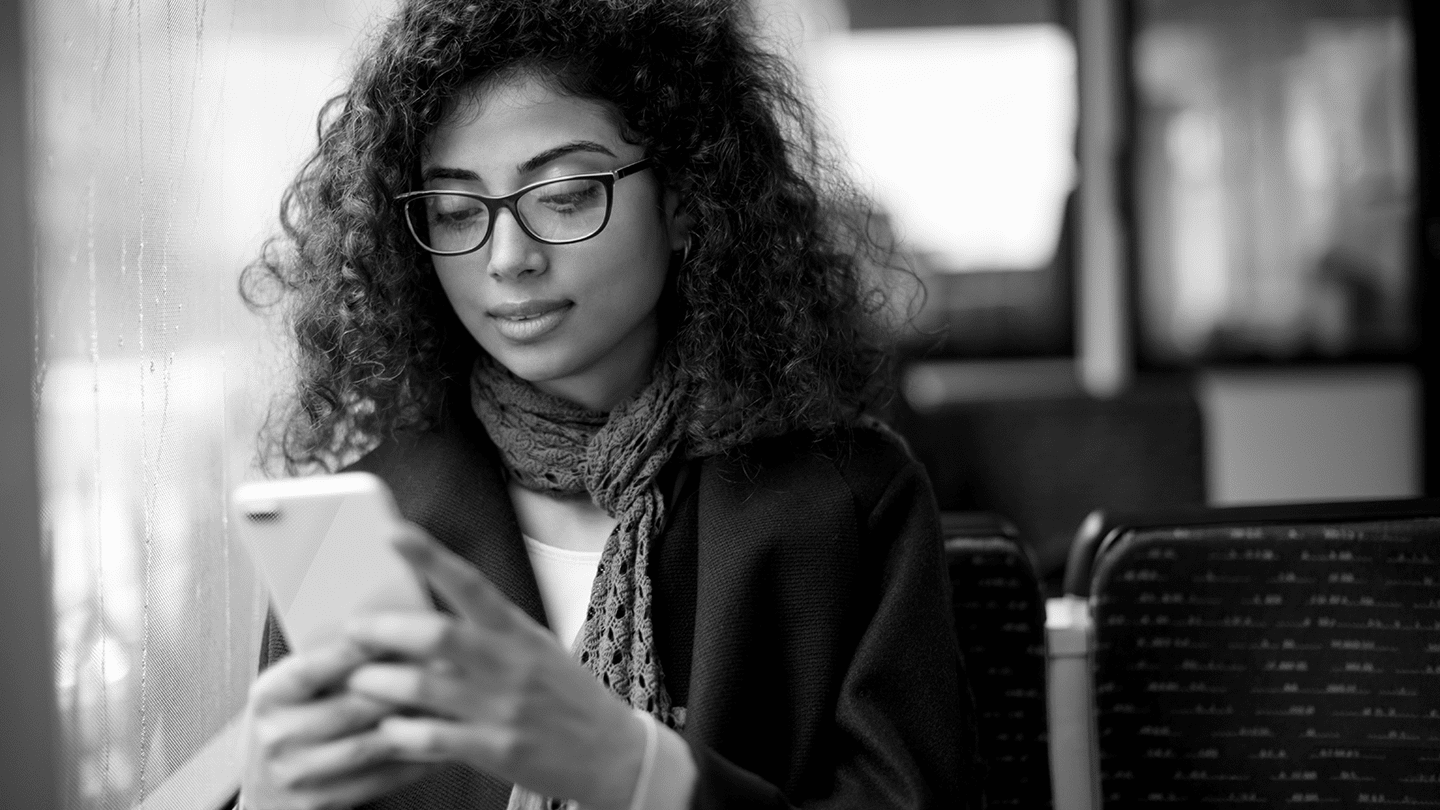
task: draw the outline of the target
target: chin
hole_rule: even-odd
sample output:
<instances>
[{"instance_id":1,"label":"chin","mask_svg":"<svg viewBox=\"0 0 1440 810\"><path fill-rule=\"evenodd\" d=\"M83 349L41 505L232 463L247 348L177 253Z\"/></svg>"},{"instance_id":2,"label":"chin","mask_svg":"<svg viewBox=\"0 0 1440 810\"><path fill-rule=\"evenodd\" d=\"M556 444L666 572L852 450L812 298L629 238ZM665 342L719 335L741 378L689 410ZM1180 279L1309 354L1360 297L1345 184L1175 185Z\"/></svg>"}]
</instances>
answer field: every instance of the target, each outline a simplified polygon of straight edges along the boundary
<instances>
[{"instance_id":1,"label":"chin","mask_svg":"<svg viewBox=\"0 0 1440 810\"><path fill-rule=\"evenodd\" d=\"M552 347L503 347L491 348L482 346L482 350L486 351L491 357L517 377L531 383L542 383L569 376L575 373L582 364L572 353Z\"/></svg>"}]
</instances>

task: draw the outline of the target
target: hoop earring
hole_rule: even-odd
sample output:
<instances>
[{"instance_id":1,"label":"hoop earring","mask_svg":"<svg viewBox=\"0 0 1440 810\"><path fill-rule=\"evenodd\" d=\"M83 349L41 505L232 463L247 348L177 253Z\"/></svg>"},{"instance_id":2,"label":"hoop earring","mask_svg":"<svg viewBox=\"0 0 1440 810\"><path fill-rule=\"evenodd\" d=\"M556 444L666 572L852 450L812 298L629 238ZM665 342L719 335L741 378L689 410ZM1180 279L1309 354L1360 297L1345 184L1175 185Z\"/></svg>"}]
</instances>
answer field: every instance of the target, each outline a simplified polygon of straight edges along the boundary
<instances>
[{"instance_id":1,"label":"hoop earring","mask_svg":"<svg viewBox=\"0 0 1440 810\"><path fill-rule=\"evenodd\" d=\"M691 233L687 232L685 236L684 243L682 249L681 267L688 263L692 248L693 236Z\"/></svg>"}]
</instances>

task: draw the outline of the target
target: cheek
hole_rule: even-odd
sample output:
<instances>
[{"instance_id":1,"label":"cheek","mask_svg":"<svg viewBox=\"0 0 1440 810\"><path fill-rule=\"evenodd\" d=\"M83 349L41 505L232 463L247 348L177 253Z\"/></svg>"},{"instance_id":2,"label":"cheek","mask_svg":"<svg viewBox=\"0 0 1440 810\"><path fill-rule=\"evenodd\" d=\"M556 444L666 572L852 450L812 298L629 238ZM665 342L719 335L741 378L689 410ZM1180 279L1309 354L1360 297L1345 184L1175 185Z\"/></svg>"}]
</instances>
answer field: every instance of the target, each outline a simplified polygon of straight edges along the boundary
<instances>
[{"instance_id":1,"label":"cheek","mask_svg":"<svg viewBox=\"0 0 1440 810\"><path fill-rule=\"evenodd\" d=\"M669 268L669 250L663 242L649 241L640 248L615 252L590 265L593 271L585 281L593 300L601 305L596 310L603 310L611 316L629 323L637 321L655 309L665 284Z\"/></svg>"},{"instance_id":2,"label":"cheek","mask_svg":"<svg viewBox=\"0 0 1440 810\"><path fill-rule=\"evenodd\" d=\"M470 257L434 257L433 261L436 275L444 293L457 313L463 314L468 302L472 304L478 300L481 271L462 260Z\"/></svg>"},{"instance_id":3,"label":"cheek","mask_svg":"<svg viewBox=\"0 0 1440 810\"><path fill-rule=\"evenodd\" d=\"M454 257L446 259L436 256L435 271L444 295L460 321L477 340L481 338L480 329L484 322L484 311L487 305L483 289L484 275L483 270L472 263L463 260L471 257Z\"/></svg>"},{"instance_id":4,"label":"cheek","mask_svg":"<svg viewBox=\"0 0 1440 810\"><path fill-rule=\"evenodd\" d=\"M552 269L583 292L597 316L619 318L631 324L654 309L668 272L670 251L663 217L653 197L642 192L631 196L623 196L615 200L610 220L603 231L593 239L554 250Z\"/></svg>"}]
</instances>

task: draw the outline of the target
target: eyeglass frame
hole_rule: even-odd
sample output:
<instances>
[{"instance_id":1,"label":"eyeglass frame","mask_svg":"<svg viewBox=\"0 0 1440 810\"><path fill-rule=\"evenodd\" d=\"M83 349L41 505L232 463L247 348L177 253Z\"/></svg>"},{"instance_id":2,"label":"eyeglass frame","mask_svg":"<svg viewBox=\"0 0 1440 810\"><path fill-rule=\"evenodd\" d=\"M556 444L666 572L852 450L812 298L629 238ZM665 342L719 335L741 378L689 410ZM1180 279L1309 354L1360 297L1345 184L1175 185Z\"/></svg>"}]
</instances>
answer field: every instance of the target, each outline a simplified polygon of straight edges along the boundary
<instances>
[{"instance_id":1,"label":"eyeglass frame","mask_svg":"<svg viewBox=\"0 0 1440 810\"><path fill-rule=\"evenodd\" d=\"M473 192L445 189L431 189L406 192L395 196L392 201L399 205L408 230L418 245L429 254L443 256L459 256L475 252L486 245L492 236L499 209L508 210L521 230L532 240L549 245L567 245L585 241L599 235L605 229L611 216L614 197L614 184L619 180L653 166L656 160L652 155L609 171L584 173L541 180L524 186L507 195L493 197ZM604 218L594 232L578 238L559 240L543 238L532 231L519 211L516 204L519 198L533 190L547 185L578 180L596 180L601 182L606 192L606 205ZM459 196L480 201L487 209L487 230L474 247L457 251L440 251L429 247L416 231L414 221L407 209L412 200L438 196Z\"/></svg>"}]
</instances>

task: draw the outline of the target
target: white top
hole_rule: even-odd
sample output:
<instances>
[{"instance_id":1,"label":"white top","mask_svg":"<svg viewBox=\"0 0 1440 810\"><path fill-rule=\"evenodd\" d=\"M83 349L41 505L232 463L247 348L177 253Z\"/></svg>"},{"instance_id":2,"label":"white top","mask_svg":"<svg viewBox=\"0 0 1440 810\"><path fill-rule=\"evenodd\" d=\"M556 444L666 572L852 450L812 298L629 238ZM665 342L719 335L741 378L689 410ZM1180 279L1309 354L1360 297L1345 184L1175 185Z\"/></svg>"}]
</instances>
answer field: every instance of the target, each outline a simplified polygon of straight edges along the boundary
<instances>
[{"instance_id":1,"label":"white top","mask_svg":"<svg viewBox=\"0 0 1440 810\"><path fill-rule=\"evenodd\" d=\"M573 650L584 621L602 552L573 551L549 545L521 533L535 575L545 613L551 627L567 650ZM636 721L648 724L647 735L653 734L654 745L647 745L646 764L642 768L630 810L678 810L689 806L698 770L688 746L676 732L662 725L647 713L636 710Z\"/></svg>"},{"instance_id":2,"label":"white top","mask_svg":"<svg viewBox=\"0 0 1440 810\"><path fill-rule=\"evenodd\" d=\"M535 574L544 611L551 628L567 650L573 650L585 619L592 588L602 553L570 550L546 544L522 533L526 549Z\"/></svg>"}]
</instances>

